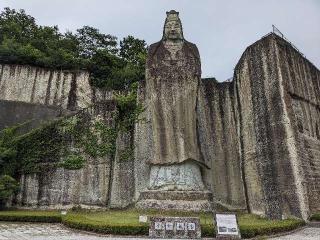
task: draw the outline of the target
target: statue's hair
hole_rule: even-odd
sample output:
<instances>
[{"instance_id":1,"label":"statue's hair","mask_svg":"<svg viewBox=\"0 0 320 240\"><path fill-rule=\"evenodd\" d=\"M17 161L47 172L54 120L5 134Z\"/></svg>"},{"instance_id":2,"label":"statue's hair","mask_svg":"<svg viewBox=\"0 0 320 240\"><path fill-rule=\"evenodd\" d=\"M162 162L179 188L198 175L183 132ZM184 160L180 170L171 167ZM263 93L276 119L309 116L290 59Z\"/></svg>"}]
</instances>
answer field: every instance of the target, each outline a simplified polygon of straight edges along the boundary
<instances>
[{"instance_id":1,"label":"statue's hair","mask_svg":"<svg viewBox=\"0 0 320 240\"><path fill-rule=\"evenodd\" d=\"M183 32L183 30L182 23L179 17L179 12L178 12L174 10L169 10L171 11L166 12L167 17L166 17L163 29L163 35L162 39L165 40L166 40L165 33L165 27L167 23L171 20L170 17L170 16L175 15L177 16L177 19L181 27L182 33L182 39L184 39Z\"/></svg>"}]
</instances>

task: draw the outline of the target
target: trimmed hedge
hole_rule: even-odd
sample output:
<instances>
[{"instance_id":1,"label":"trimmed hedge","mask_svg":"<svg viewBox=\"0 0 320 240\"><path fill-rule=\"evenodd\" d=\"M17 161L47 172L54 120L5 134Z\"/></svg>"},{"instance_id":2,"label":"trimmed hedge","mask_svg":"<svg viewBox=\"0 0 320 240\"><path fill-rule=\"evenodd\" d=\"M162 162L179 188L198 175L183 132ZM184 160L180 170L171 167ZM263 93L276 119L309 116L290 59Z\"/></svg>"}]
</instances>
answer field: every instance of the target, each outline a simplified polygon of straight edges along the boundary
<instances>
[{"instance_id":1,"label":"trimmed hedge","mask_svg":"<svg viewBox=\"0 0 320 240\"><path fill-rule=\"evenodd\" d=\"M90 211L68 212L66 216L61 216L60 212L56 211L0 211L0 221L40 222L53 223L57 223L61 222L68 227L83 230L106 234L125 235L148 235L149 229L149 223L138 223L138 215L145 215L152 216L156 215L169 216L196 216L200 217L202 234L202 237L214 237L216 232L213 220L212 214L208 213L199 213L169 212L146 211L130 210L126 210L95 212ZM239 214L238 218L241 232L242 238L250 238L258 236L276 234L282 232L290 231L304 225L305 221L298 219L276 220L270 220L251 214ZM312 216L315 220L318 215L320 214Z\"/></svg>"},{"instance_id":2,"label":"trimmed hedge","mask_svg":"<svg viewBox=\"0 0 320 240\"><path fill-rule=\"evenodd\" d=\"M12 210L8 211L0 211L0 221L21 222L34 222L53 223L60 223L62 220L61 214L59 212L53 211L29 211Z\"/></svg>"},{"instance_id":3,"label":"trimmed hedge","mask_svg":"<svg viewBox=\"0 0 320 240\"><path fill-rule=\"evenodd\" d=\"M242 238L250 238L258 236L269 235L273 235L278 233L291 231L295 229L304 225L306 224L303 220L295 219L288 219L286 220L281 220L269 221L266 223L261 223L261 225L258 221L257 224L253 225L242 223L240 221L239 225Z\"/></svg>"},{"instance_id":4,"label":"trimmed hedge","mask_svg":"<svg viewBox=\"0 0 320 240\"><path fill-rule=\"evenodd\" d=\"M70 214L63 218L62 221L63 224L71 228L73 228L87 231L91 231L99 233L121 235L147 235L149 230L149 225L147 224L134 224L136 223L128 224L110 224L103 222L96 221L88 219L83 215L76 215Z\"/></svg>"},{"instance_id":5,"label":"trimmed hedge","mask_svg":"<svg viewBox=\"0 0 320 240\"><path fill-rule=\"evenodd\" d=\"M214 225L212 224L202 224L201 222L201 233L202 237L215 237L216 233L216 230Z\"/></svg>"},{"instance_id":6,"label":"trimmed hedge","mask_svg":"<svg viewBox=\"0 0 320 240\"><path fill-rule=\"evenodd\" d=\"M320 221L320 213L315 213L317 214L313 214L310 218L310 221Z\"/></svg>"},{"instance_id":7,"label":"trimmed hedge","mask_svg":"<svg viewBox=\"0 0 320 240\"><path fill-rule=\"evenodd\" d=\"M148 235L148 224L142 224L138 223L138 219L139 213L134 211L126 210L128 211L116 211L89 213L77 212L79 213L71 213L62 219L64 224L72 228L109 234L132 235ZM251 214L240 214L239 219L240 231L243 238L251 238L256 236L276 234L282 232L290 231L304 225L306 223L302 220L297 219L277 220L270 220ZM198 215L193 212L192 216L199 216L201 223L202 237L214 237L216 231L213 223L211 214L202 214ZM171 212L164 213L166 212L157 213L152 211L143 213L144 215L185 216L185 213Z\"/></svg>"}]
</instances>

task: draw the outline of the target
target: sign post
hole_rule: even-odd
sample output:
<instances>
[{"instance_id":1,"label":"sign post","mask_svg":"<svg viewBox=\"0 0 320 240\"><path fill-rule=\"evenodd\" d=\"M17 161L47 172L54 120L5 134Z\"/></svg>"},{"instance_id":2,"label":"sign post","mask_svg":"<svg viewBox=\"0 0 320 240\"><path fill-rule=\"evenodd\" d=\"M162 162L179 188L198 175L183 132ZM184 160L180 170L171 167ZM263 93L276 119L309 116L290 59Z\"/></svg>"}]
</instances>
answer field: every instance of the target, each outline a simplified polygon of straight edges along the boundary
<instances>
[{"instance_id":1,"label":"sign post","mask_svg":"<svg viewBox=\"0 0 320 240\"><path fill-rule=\"evenodd\" d=\"M241 239L241 236L236 215L237 214L229 213L217 213L215 219L217 232L216 233L216 238L219 239L223 239L227 240L232 239Z\"/></svg>"}]
</instances>

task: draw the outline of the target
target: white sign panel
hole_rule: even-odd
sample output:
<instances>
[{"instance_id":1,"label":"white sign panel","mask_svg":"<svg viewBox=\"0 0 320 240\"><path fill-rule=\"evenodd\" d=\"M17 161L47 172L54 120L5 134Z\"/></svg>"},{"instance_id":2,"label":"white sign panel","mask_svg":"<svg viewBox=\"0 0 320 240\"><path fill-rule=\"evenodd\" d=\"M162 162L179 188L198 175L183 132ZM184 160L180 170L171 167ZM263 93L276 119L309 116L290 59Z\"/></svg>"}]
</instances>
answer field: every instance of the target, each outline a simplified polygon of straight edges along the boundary
<instances>
[{"instance_id":1,"label":"white sign panel","mask_svg":"<svg viewBox=\"0 0 320 240\"><path fill-rule=\"evenodd\" d=\"M61 215L66 215L67 213L67 211L63 211L65 210L61 211Z\"/></svg>"},{"instance_id":2,"label":"white sign panel","mask_svg":"<svg viewBox=\"0 0 320 240\"><path fill-rule=\"evenodd\" d=\"M160 230L164 229L163 224L162 222L156 222L154 223L155 225L154 229L155 227L155 230Z\"/></svg>"},{"instance_id":3,"label":"white sign panel","mask_svg":"<svg viewBox=\"0 0 320 240\"><path fill-rule=\"evenodd\" d=\"M216 219L218 234L223 235L239 235L239 231L235 214L216 214Z\"/></svg>"},{"instance_id":4,"label":"white sign panel","mask_svg":"<svg viewBox=\"0 0 320 240\"><path fill-rule=\"evenodd\" d=\"M149 217L143 215L139 216L139 222L142 223L146 223L148 219L148 218Z\"/></svg>"},{"instance_id":5,"label":"white sign panel","mask_svg":"<svg viewBox=\"0 0 320 240\"><path fill-rule=\"evenodd\" d=\"M187 225L187 229L190 231L195 231L195 223L188 223Z\"/></svg>"},{"instance_id":6,"label":"white sign panel","mask_svg":"<svg viewBox=\"0 0 320 240\"><path fill-rule=\"evenodd\" d=\"M176 225L176 229L180 231L185 230L185 224L182 222L177 222Z\"/></svg>"},{"instance_id":7,"label":"white sign panel","mask_svg":"<svg viewBox=\"0 0 320 240\"><path fill-rule=\"evenodd\" d=\"M171 230L169 231L173 230L174 225L173 222L166 222L166 230Z\"/></svg>"}]
</instances>

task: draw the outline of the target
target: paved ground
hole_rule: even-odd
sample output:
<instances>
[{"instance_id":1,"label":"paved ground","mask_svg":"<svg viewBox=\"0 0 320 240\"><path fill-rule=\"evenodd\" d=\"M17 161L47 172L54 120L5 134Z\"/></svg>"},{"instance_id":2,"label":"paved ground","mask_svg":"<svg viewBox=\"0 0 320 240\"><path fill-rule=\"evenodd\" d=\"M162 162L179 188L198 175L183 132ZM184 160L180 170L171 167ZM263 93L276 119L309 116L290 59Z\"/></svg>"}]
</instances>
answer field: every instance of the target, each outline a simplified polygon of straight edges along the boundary
<instances>
[{"instance_id":1,"label":"paved ground","mask_svg":"<svg viewBox=\"0 0 320 240\"><path fill-rule=\"evenodd\" d=\"M292 234L275 238L270 238L270 240L320 240L320 228L318 228L308 227Z\"/></svg>"},{"instance_id":2,"label":"paved ground","mask_svg":"<svg viewBox=\"0 0 320 240\"><path fill-rule=\"evenodd\" d=\"M104 236L98 235L82 232L75 231L67 228L59 224L49 224L27 223L14 223L0 222L0 240L58 240L96 240L107 239L128 240L132 240L137 239L141 240L141 238L123 238L108 236ZM306 228L288 236L284 236L276 238L271 238L271 240L320 240L320 228Z\"/></svg>"}]
</instances>

